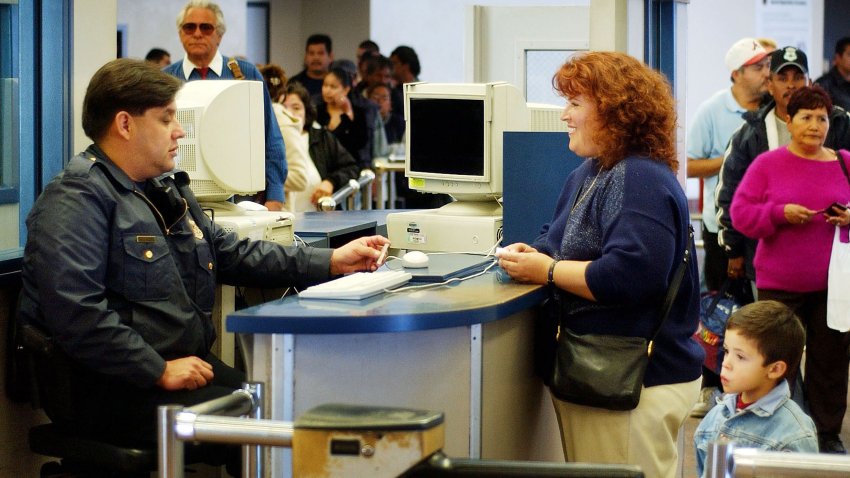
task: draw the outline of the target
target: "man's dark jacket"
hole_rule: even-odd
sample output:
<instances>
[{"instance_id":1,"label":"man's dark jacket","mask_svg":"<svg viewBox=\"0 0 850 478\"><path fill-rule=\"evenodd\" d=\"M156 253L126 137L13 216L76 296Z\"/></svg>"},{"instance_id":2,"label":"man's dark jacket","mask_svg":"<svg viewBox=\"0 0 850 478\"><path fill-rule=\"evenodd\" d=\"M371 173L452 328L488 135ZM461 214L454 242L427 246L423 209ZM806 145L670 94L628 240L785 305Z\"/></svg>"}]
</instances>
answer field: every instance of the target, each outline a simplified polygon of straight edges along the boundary
<instances>
[{"instance_id":1,"label":"man's dark jacket","mask_svg":"<svg viewBox=\"0 0 850 478\"><path fill-rule=\"evenodd\" d=\"M306 286L328 279L331 249L285 247L271 242L244 240L216 225L204 214L188 187L188 175L179 173L136 184L95 145L85 152L73 158L63 172L46 187L27 218L28 235L23 264L22 321L42 327L73 361L87 370L144 389L152 388L165 369L165 361L190 356L207 356L216 336L211 317L216 283L261 287Z\"/></svg>"}]
</instances>

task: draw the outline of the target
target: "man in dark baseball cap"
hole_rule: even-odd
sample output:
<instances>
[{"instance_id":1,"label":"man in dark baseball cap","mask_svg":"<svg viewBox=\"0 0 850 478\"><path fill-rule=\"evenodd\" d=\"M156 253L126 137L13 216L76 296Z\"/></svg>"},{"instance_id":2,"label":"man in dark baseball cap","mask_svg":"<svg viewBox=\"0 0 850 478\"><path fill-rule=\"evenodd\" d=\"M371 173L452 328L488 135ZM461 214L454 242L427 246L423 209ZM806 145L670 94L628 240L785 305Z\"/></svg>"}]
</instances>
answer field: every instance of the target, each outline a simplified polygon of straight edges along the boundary
<instances>
[{"instance_id":1,"label":"man in dark baseball cap","mask_svg":"<svg viewBox=\"0 0 850 478\"><path fill-rule=\"evenodd\" d=\"M785 122L787 114L787 107L791 94L797 89L812 84L808 74L808 64L806 54L802 51L790 45L776 50L770 54L770 75L768 81L768 92L773 98L775 105L775 115L778 121ZM790 134L786 127L780 127L777 131L779 135L779 146L784 145L790 142Z\"/></svg>"},{"instance_id":2,"label":"man in dark baseball cap","mask_svg":"<svg viewBox=\"0 0 850 478\"><path fill-rule=\"evenodd\" d=\"M801 71L804 75L808 75L808 70L807 55L802 51L792 46L788 46L775 50L770 53L770 65L771 73L777 73L789 66L794 66Z\"/></svg>"}]
</instances>

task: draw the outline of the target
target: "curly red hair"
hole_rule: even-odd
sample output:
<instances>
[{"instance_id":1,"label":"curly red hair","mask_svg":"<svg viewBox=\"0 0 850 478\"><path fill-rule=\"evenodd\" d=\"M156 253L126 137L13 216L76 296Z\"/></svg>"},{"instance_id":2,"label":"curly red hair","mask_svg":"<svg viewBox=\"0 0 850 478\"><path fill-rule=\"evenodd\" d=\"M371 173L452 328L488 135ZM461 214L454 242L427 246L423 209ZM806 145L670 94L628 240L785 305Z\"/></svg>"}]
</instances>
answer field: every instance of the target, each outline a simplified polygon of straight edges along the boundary
<instances>
[{"instance_id":1,"label":"curly red hair","mask_svg":"<svg viewBox=\"0 0 850 478\"><path fill-rule=\"evenodd\" d=\"M677 118L671 88L665 77L631 56L617 52L589 52L572 56L553 77L553 85L558 92L568 98L581 95L595 102L601 126L599 130L594 132L592 138L602 151L597 159L603 168L610 168L630 155L643 156L666 164L675 172L679 168L676 153L676 138Z\"/></svg>"}]
</instances>

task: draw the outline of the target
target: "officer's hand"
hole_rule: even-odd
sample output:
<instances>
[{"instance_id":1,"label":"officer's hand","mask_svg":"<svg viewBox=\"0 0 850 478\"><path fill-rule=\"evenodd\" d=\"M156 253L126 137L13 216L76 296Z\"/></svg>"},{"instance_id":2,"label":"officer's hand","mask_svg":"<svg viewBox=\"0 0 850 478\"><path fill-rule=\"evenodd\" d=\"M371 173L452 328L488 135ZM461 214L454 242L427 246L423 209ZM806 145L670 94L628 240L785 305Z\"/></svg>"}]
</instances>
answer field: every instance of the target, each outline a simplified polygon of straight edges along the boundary
<instances>
[{"instance_id":1,"label":"officer's hand","mask_svg":"<svg viewBox=\"0 0 850 478\"><path fill-rule=\"evenodd\" d=\"M383 236L377 235L376 236L364 237L356 239L341 247L334 250L331 258L330 269L331 275L337 275L351 272L362 271L373 271L378 268L377 260L384 245L389 245L389 240Z\"/></svg>"},{"instance_id":2,"label":"officer's hand","mask_svg":"<svg viewBox=\"0 0 850 478\"><path fill-rule=\"evenodd\" d=\"M160 378L157 380L156 385L166 390L180 390L184 389L193 390L205 386L213 377L212 365L195 356L188 357L167 361L165 370Z\"/></svg>"}]
</instances>

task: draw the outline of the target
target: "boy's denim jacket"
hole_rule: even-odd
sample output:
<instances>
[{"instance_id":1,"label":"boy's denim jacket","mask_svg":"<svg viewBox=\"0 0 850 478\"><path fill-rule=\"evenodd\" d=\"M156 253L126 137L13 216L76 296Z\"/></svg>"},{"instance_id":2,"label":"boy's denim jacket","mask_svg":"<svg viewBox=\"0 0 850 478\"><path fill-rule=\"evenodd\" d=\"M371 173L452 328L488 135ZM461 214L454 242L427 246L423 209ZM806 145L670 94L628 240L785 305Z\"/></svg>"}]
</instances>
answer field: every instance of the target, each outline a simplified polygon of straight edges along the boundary
<instances>
[{"instance_id":1,"label":"boy's denim jacket","mask_svg":"<svg viewBox=\"0 0 850 478\"><path fill-rule=\"evenodd\" d=\"M721 401L708 412L695 431L694 440L696 451L698 476L703 476L705 461L709 444L723 438L735 443L738 448L754 448L773 451L819 452L815 425L810 417L794 402L790 398L790 390L787 380L779 383L766 395L742 411L736 411L737 394L726 394Z\"/></svg>"}]
</instances>

